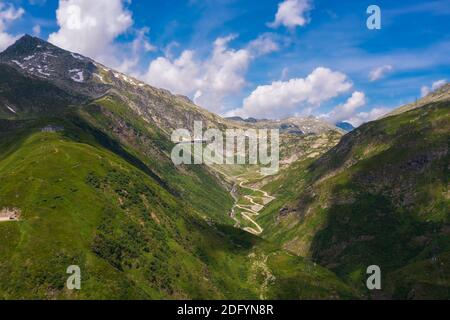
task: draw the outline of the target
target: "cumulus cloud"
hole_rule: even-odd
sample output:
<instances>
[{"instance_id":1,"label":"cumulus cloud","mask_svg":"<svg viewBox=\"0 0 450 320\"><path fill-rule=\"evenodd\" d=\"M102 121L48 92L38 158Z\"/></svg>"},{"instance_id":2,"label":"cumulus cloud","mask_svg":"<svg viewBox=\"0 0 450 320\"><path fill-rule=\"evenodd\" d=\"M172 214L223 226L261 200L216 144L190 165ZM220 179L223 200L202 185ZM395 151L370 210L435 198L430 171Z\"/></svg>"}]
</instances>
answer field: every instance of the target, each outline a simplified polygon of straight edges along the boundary
<instances>
[{"instance_id":1,"label":"cumulus cloud","mask_svg":"<svg viewBox=\"0 0 450 320\"><path fill-rule=\"evenodd\" d=\"M393 109L385 108L375 108L368 112L362 112L357 114L346 120L346 122L351 123L354 127L358 127L364 123L379 119L380 118L390 112Z\"/></svg>"},{"instance_id":2,"label":"cumulus cloud","mask_svg":"<svg viewBox=\"0 0 450 320\"><path fill-rule=\"evenodd\" d=\"M178 94L191 95L201 86L200 71L200 62L194 61L194 51L189 50L185 50L179 57L173 60L166 57L160 57L152 61L149 66L147 73L142 78L148 83L155 86L164 88Z\"/></svg>"},{"instance_id":3,"label":"cumulus cloud","mask_svg":"<svg viewBox=\"0 0 450 320\"><path fill-rule=\"evenodd\" d=\"M133 22L131 13L126 9L122 0L60 0L58 9L56 13L59 30L49 36L49 42L68 50L80 53L84 55L98 59L114 52L113 42L118 36L122 34L132 26Z\"/></svg>"},{"instance_id":4,"label":"cumulus cloud","mask_svg":"<svg viewBox=\"0 0 450 320\"><path fill-rule=\"evenodd\" d=\"M0 2L0 51L4 50L16 41L18 37L10 34L6 31L9 24L13 21L18 19L22 17L25 12L23 8L15 8L13 5Z\"/></svg>"},{"instance_id":5,"label":"cumulus cloud","mask_svg":"<svg viewBox=\"0 0 450 320\"><path fill-rule=\"evenodd\" d=\"M265 35L249 43L245 48L237 50L229 48L229 44L237 35L230 35L216 39L213 45L212 53L205 59L199 59L193 50L184 50L179 57L175 58L167 56L157 58L151 62L147 72L140 77L149 84L167 89L175 93L193 97L195 103L216 112L220 112L224 108L223 104L225 97L238 92L246 85L245 75L251 61L258 56L278 50L278 46L272 37Z\"/></svg>"},{"instance_id":6,"label":"cumulus cloud","mask_svg":"<svg viewBox=\"0 0 450 320\"><path fill-rule=\"evenodd\" d=\"M137 69L139 69L142 56L147 53L156 51L157 49L154 45L150 43L147 36L150 31L149 27L143 27L145 28L138 29L134 31L134 40L128 43L123 43L119 46L120 45L115 45L115 49L118 53L109 55L103 58L103 61L111 66L116 69L122 72L131 74L135 74Z\"/></svg>"},{"instance_id":7,"label":"cumulus cloud","mask_svg":"<svg viewBox=\"0 0 450 320\"><path fill-rule=\"evenodd\" d=\"M298 26L302 26L306 25L309 21L308 13L312 9L311 0L285 0L279 4L277 13L274 21L267 25L272 28L277 28L281 26L284 26L291 29L295 28Z\"/></svg>"},{"instance_id":8,"label":"cumulus cloud","mask_svg":"<svg viewBox=\"0 0 450 320\"><path fill-rule=\"evenodd\" d=\"M308 112L317 107L322 103L330 100L351 89L353 85L346 75L340 72L333 71L327 68L321 67L315 69L312 73L305 78L296 78L285 81L276 81L269 85L258 86L248 97L244 99L242 108L230 111L227 115L235 115L245 117L253 117L276 118L296 114Z\"/></svg>"},{"instance_id":9,"label":"cumulus cloud","mask_svg":"<svg viewBox=\"0 0 450 320\"><path fill-rule=\"evenodd\" d=\"M254 56L258 56L268 54L279 50L279 45L275 38L276 37L272 34L263 34L258 37L258 38L254 40L249 43L248 48L250 51Z\"/></svg>"},{"instance_id":10,"label":"cumulus cloud","mask_svg":"<svg viewBox=\"0 0 450 320\"><path fill-rule=\"evenodd\" d=\"M41 26L38 24L34 26L32 30L33 31L33 35L38 36L40 36L41 32Z\"/></svg>"},{"instance_id":11,"label":"cumulus cloud","mask_svg":"<svg viewBox=\"0 0 450 320\"><path fill-rule=\"evenodd\" d=\"M443 86L447 83L446 79L442 79L432 83L431 88L427 86L422 86L421 89L421 96L424 97Z\"/></svg>"},{"instance_id":12,"label":"cumulus cloud","mask_svg":"<svg viewBox=\"0 0 450 320\"><path fill-rule=\"evenodd\" d=\"M363 92L355 91L352 95L345 103L338 106L328 113L321 116L320 117L334 124L344 120L346 120L354 116L357 110L367 104L366 97Z\"/></svg>"},{"instance_id":13,"label":"cumulus cloud","mask_svg":"<svg viewBox=\"0 0 450 320\"><path fill-rule=\"evenodd\" d=\"M369 80L372 82L376 81L383 78L386 74L393 70L393 67L390 65L383 65L385 66L378 67L372 70L369 75Z\"/></svg>"}]
</instances>

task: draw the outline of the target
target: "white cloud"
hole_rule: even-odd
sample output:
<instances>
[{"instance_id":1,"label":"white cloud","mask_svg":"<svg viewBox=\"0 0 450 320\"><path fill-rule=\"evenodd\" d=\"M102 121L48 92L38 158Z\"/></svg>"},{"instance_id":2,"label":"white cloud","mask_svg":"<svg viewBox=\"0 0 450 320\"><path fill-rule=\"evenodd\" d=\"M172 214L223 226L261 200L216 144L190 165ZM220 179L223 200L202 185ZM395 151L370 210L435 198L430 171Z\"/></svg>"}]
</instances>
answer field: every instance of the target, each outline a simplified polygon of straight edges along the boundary
<instances>
[{"instance_id":1,"label":"white cloud","mask_svg":"<svg viewBox=\"0 0 450 320\"><path fill-rule=\"evenodd\" d=\"M184 50L179 57L173 58L168 56L155 59L151 62L147 71L141 78L151 85L167 89L175 93L189 96L194 98L194 102L212 111L219 112L223 110L224 99L232 94L238 93L246 84L245 75L251 61L260 55L269 53L278 50L278 46L272 36L264 35L249 43L245 48L237 50L229 48L229 42L236 38L236 34L216 39L214 43L212 52L206 59L202 60L197 58L194 50Z\"/></svg>"},{"instance_id":2,"label":"white cloud","mask_svg":"<svg viewBox=\"0 0 450 320\"><path fill-rule=\"evenodd\" d=\"M354 126L354 127L358 127L364 123L371 121L376 120L380 118L388 113L392 111L392 109L386 108L375 108L368 112L362 112L357 114L346 120L346 122L348 122Z\"/></svg>"},{"instance_id":3,"label":"white cloud","mask_svg":"<svg viewBox=\"0 0 450 320\"><path fill-rule=\"evenodd\" d=\"M157 49L154 45L150 43L146 35L150 32L150 28L146 27L143 28L136 31L137 34L135 39L132 41L133 51L136 53L140 51L141 49L145 52L153 52L157 50Z\"/></svg>"},{"instance_id":4,"label":"white cloud","mask_svg":"<svg viewBox=\"0 0 450 320\"><path fill-rule=\"evenodd\" d=\"M421 97L423 97L427 96L430 92L430 88L427 86L422 86L421 89Z\"/></svg>"},{"instance_id":5,"label":"white cloud","mask_svg":"<svg viewBox=\"0 0 450 320\"><path fill-rule=\"evenodd\" d=\"M312 9L311 0L286 0L279 4L277 13L273 22L268 24L268 26L273 28L277 28L282 25L288 28L292 29L298 26L302 26L306 25L309 21L308 13Z\"/></svg>"},{"instance_id":6,"label":"white cloud","mask_svg":"<svg viewBox=\"0 0 450 320\"><path fill-rule=\"evenodd\" d=\"M443 86L447 83L447 80L445 79L440 79L442 80L435 81L431 86L431 88L427 86L422 86L421 89L421 96L424 97Z\"/></svg>"},{"instance_id":7,"label":"white cloud","mask_svg":"<svg viewBox=\"0 0 450 320\"><path fill-rule=\"evenodd\" d=\"M140 61L143 55L149 52L153 52L157 50L155 46L149 42L147 35L150 31L150 29L146 27L139 29L134 31L134 40L130 42L115 46L116 55L110 53L107 57L99 58L101 59L114 68L124 73L135 74L138 67L139 67Z\"/></svg>"},{"instance_id":8,"label":"white cloud","mask_svg":"<svg viewBox=\"0 0 450 320\"><path fill-rule=\"evenodd\" d=\"M346 120L355 115L356 111L360 108L367 104L366 97L363 92L355 91L352 95L345 103L338 106L328 113L321 116L320 117L334 124L344 120Z\"/></svg>"},{"instance_id":9,"label":"white cloud","mask_svg":"<svg viewBox=\"0 0 450 320\"><path fill-rule=\"evenodd\" d=\"M41 32L41 26L39 25L35 25L32 30L33 30L33 35L38 36L40 36Z\"/></svg>"},{"instance_id":10,"label":"white cloud","mask_svg":"<svg viewBox=\"0 0 450 320\"><path fill-rule=\"evenodd\" d=\"M59 0L59 6L56 13L59 30L49 36L49 42L68 50L83 54L122 72L129 73L134 73L139 65L142 55L156 50L156 47L151 44L147 38L150 28L132 29L133 21L132 14L125 6L131 2L127 0ZM117 37L127 32L133 34L133 40L129 42L116 42Z\"/></svg>"},{"instance_id":11,"label":"white cloud","mask_svg":"<svg viewBox=\"0 0 450 320\"><path fill-rule=\"evenodd\" d=\"M252 54L256 56L268 54L279 50L279 46L274 37L274 35L270 34L263 34L258 37L258 38L254 40L249 43L248 48Z\"/></svg>"},{"instance_id":12,"label":"white cloud","mask_svg":"<svg viewBox=\"0 0 450 320\"><path fill-rule=\"evenodd\" d=\"M56 13L59 30L49 36L49 42L68 50L98 59L102 57L103 59L114 51L113 41L133 25L133 20L130 12L124 6L124 1L120 0L60 0L58 9Z\"/></svg>"},{"instance_id":13,"label":"white cloud","mask_svg":"<svg viewBox=\"0 0 450 320\"><path fill-rule=\"evenodd\" d=\"M383 65L385 66L378 67L372 70L369 75L369 80L372 82L376 81L382 78L389 72L393 70L393 69L392 65Z\"/></svg>"},{"instance_id":14,"label":"white cloud","mask_svg":"<svg viewBox=\"0 0 450 320\"><path fill-rule=\"evenodd\" d=\"M269 85L258 86L244 101L242 108L230 111L226 115L236 115L244 117L254 117L277 118L295 114L308 112L317 107L322 103L330 100L351 89L353 85L346 75L323 67L318 67L312 73L305 78L295 78L288 81L276 81Z\"/></svg>"},{"instance_id":15,"label":"white cloud","mask_svg":"<svg viewBox=\"0 0 450 320\"><path fill-rule=\"evenodd\" d=\"M185 50L175 61L165 57L160 57L152 61L147 72L142 78L151 85L164 88L178 94L191 95L201 86L200 81L200 63L194 60L194 52L190 50Z\"/></svg>"},{"instance_id":16,"label":"white cloud","mask_svg":"<svg viewBox=\"0 0 450 320\"><path fill-rule=\"evenodd\" d=\"M10 34L6 31L9 23L22 17L25 12L23 8L16 8L10 4L8 5L0 1L0 51L4 50L11 45L16 41L18 37Z\"/></svg>"}]
</instances>

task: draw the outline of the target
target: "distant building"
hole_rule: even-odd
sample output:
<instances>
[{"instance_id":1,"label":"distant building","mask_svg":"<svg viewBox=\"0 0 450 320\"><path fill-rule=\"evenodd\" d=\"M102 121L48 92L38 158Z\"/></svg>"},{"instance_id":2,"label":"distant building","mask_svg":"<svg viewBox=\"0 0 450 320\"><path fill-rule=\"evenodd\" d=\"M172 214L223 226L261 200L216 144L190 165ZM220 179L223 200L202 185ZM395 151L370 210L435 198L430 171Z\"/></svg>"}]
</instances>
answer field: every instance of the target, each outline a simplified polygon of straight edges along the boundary
<instances>
[{"instance_id":1,"label":"distant building","mask_svg":"<svg viewBox=\"0 0 450 320\"><path fill-rule=\"evenodd\" d=\"M21 212L20 211L18 208L1 208L0 211L0 221L8 221L6 220L14 221L18 221L20 217Z\"/></svg>"},{"instance_id":2,"label":"distant building","mask_svg":"<svg viewBox=\"0 0 450 320\"><path fill-rule=\"evenodd\" d=\"M51 125L49 125L41 129L41 132L53 133L63 131L64 129L63 127Z\"/></svg>"}]
</instances>

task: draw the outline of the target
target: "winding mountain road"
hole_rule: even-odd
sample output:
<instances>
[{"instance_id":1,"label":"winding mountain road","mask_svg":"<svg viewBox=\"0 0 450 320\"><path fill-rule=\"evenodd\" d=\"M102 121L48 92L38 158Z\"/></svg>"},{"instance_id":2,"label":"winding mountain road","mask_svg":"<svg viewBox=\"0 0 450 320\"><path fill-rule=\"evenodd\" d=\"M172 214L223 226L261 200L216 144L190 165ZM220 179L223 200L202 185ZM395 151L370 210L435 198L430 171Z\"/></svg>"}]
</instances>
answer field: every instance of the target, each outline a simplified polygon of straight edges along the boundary
<instances>
[{"instance_id":1,"label":"winding mountain road","mask_svg":"<svg viewBox=\"0 0 450 320\"><path fill-rule=\"evenodd\" d=\"M240 188L247 189L262 194L262 196L253 196L247 195L243 197L248 200L249 200L252 205L239 205L239 198L237 195L237 185L235 184L232 189L230 193L235 201L235 203L232 209L231 214L232 219L236 222L236 227L240 227L240 221L236 217L236 209L242 210L240 214L241 214L243 218L251 223L255 227L246 227L242 230L251 233L255 235L259 235L263 233L264 229L254 220L265 207L269 203L276 199L276 198L270 195L266 192L262 190L244 185L249 181L239 177L237 179ZM255 202L255 199L262 199L262 204Z\"/></svg>"}]
</instances>

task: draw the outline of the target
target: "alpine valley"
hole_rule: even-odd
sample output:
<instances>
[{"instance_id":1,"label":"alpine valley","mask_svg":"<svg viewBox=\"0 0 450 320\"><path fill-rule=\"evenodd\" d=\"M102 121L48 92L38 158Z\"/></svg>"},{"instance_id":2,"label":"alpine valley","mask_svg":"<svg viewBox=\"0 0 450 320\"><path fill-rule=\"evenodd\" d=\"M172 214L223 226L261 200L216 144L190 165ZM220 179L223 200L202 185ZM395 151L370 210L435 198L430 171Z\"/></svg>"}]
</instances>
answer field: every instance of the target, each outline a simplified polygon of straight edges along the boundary
<instances>
[{"instance_id":1,"label":"alpine valley","mask_svg":"<svg viewBox=\"0 0 450 320\"><path fill-rule=\"evenodd\" d=\"M315 118L290 118L279 121L220 117L197 106L187 98L148 85L130 76L120 73L79 54L66 51L40 39L26 35L0 54L0 299L410 299L450 299L450 193L449 189L450 85L446 85L413 104L403 107L383 118L355 129L347 124L337 127ZM251 129L268 128L280 130L280 171L276 176L261 177L258 165L174 165L171 159L173 129L185 128L193 132L195 121L202 121L205 128L230 129ZM377 264L382 270L382 290L369 291L366 286L367 268ZM72 265L80 266L82 290L68 290L66 269Z\"/></svg>"}]
</instances>

